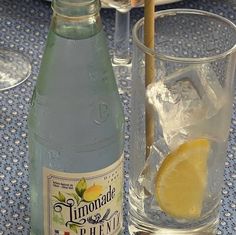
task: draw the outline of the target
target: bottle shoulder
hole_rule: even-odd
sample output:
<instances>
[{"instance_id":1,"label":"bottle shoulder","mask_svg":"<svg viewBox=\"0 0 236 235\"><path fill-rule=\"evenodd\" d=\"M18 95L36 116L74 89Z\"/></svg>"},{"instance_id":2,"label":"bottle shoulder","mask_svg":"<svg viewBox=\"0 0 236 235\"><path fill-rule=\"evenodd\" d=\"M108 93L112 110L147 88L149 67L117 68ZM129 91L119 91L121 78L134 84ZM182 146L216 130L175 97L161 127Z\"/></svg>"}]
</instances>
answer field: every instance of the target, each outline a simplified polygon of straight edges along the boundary
<instances>
[{"instance_id":1,"label":"bottle shoulder","mask_svg":"<svg viewBox=\"0 0 236 235\"><path fill-rule=\"evenodd\" d=\"M38 79L36 87L38 91L44 94L48 92L49 94L57 91L61 93L76 94L78 95L84 92L91 92L95 93L105 89L109 92L116 92L117 88L111 63L106 44L104 40L104 36L102 32L100 32L95 36L88 39L76 40L70 40L60 37L51 31L49 35L42 61Z\"/></svg>"}]
</instances>

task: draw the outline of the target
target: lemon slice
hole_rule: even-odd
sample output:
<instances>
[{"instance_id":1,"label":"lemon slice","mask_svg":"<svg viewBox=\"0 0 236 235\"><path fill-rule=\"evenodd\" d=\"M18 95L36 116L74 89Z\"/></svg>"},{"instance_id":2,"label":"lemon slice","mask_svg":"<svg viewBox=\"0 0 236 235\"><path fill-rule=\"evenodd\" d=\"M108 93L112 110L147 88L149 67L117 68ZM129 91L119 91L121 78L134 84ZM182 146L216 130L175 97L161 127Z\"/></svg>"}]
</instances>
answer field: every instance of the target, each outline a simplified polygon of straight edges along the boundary
<instances>
[{"instance_id":1,"label":"lemon slice","mask_svg":"<svg viewBox=\"0 0 236 235\"><path fill-rule=\"evenodd\" d=\"M181 219L195 219L200 217L201 213L205 190L207 182L207 174L208 176L207 165L208 157L210 149L210 144L208 140L203 138L189 141L181 145L167 156L161 165L157 173L155 180L155 193L156 199L161 209L170 216Z\"/></svg>"}]
</instances>

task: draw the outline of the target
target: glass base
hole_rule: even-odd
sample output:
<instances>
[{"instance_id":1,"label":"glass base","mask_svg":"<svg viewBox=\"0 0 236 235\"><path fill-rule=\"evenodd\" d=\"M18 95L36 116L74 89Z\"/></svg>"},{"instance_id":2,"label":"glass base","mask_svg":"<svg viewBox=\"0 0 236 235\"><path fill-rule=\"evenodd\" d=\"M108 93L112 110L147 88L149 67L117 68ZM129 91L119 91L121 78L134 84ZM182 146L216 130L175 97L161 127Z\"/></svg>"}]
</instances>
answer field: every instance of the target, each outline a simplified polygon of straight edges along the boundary
<instances>
[{"instance_id":1,"label":"glass base","mask_svg":"<svg viewBox=\"0 0 236 235\"><path fill-rule=\"evenodd\" d=\"M131 67L131 63L132 63L131 57L124 58L120 58L120 57L113 56L112 61L112 65L113 67L118 66L124 66Z\"/></svg>"},{"instance_id":2,"label":"glass base","mask_svg":"<svg viewBox=\"0 0 236 235\"><path fill-rule=\"evenodd\" d=\"M31 66L29 61L26 57L22 55L17 52L5 49L1 49L0 52L0 91L1 91L15 87L25 81L29 76L31 72Z\"/></svg>"},{"instance_id":3,"label":"glass base","mask_svg":"<svg viewBox=\"0 0 236 235\"><path fill-rule=\"evenodd\" d=\"M217 230L219 220L218 217L213 221L200 227L194 228L182 229L162 228L138 219L131 215L129 215L129 227L128 227L130 235L181 235L215 235Z\"/></svg>"}]
</instances>

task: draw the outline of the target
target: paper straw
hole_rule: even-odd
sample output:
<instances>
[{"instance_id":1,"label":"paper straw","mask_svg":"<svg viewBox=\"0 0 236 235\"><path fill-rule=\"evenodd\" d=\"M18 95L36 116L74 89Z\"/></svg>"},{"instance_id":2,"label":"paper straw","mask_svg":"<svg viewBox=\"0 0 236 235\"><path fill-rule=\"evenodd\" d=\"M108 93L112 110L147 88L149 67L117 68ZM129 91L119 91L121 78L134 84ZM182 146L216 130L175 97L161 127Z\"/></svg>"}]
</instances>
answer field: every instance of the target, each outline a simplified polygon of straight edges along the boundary
<instances>
[{"instance_id":1,"label":"paper straw","mask_svg":"<svg viewBox=\"0 0 236 235\"><path fill-rule=\"evenodd\" d=\"M154 49L154 20L155 4L155 0L145 0L144 3L144 42L145 46L151 49ZM154 139L154 128L153 111L151 106L147 104L146 107L146 118L145 116L146 124L146 159L149 155L150 151L150 147L152 146ZM146 87L151 83L153 82L155 74L155 65L154 56L146 54L145 57L145 87Z\"/></svg>"}]
</instances>

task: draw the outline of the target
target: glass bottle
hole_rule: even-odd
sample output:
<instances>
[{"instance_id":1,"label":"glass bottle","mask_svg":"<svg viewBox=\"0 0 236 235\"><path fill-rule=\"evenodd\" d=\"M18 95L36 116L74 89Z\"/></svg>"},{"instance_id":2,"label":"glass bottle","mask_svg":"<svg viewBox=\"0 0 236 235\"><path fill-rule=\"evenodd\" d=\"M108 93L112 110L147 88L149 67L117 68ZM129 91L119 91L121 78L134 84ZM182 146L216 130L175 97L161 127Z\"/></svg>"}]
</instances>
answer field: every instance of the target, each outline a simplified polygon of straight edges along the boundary
<instances>
[{"instance_id":1,"label":"glass bottle","mask_svg":"<svg viewBox=\"0 0 236 235\"><path fill-rule=\"evenodd\" d=\"M52 4L53 14L50 29L37 83L34 92L28 120L29 132L30 173L31 189L31 235L78 234L84 235L91 234L118 234L122 232L123 155L123 113L103 31L99 12L101 3L97 0L54 0Z\"/></svg>"}]
</instances>

